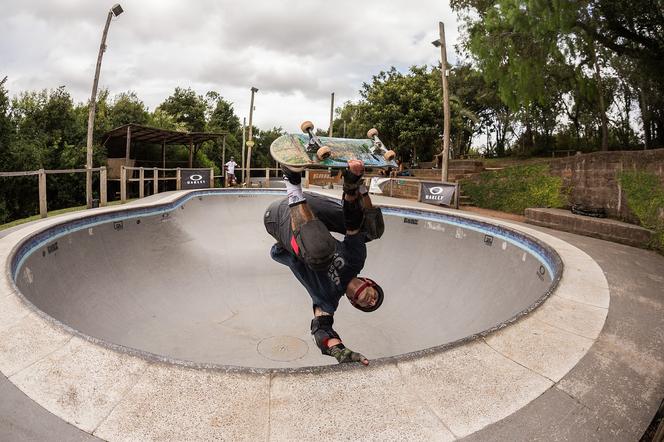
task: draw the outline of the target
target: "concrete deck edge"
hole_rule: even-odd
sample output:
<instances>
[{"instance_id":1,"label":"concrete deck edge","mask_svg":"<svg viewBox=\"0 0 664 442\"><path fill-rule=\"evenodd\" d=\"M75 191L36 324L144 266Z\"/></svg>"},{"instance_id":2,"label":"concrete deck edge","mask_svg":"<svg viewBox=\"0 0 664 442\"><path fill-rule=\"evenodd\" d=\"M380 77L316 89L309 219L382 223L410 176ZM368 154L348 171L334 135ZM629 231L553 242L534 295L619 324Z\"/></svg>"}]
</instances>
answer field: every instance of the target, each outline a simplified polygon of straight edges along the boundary
<instances>
[{"instance_id":1,"label":"concrete deck edge","mask_svg":"<svg viewBox=\"0 0 664 442\"><path fill-rule=\"evenodd\" d=\"M110 439L147 438L160 428L162 437L177 425L183 425L182 419L206 422L210 419L211 408L233 414L232 406L243 408L237 401L228 401L231 397L257 400L260 405L251 410L259 421L281 410L275 402L264 404L264 400L296 384L304 387L299 389L301 396L292 398L295 403L316 397L322 379L346 378L350 382L370 382L374 375L384 376L384 387L398 395L404 383L418 384L431 376L446 384L440 394L455 396L458 400L444 404L423 394L410 397L399 404L406 411L410 410L422 417L423 422L445 433L452 439L465 436L509 415L536 398L561 379L584 355L599 335L609 307L608 283L599 265L581 250L550 235L516 224L412 202L396 204L390 199L373 197L377 205L442 212L499 225L526 233L550 245L560 254L565 266L564 275L554 295L532 314L484 339L447 351L413 360L358 370L348 370L342 367L324 374L265 375L213 372L149 362L135 356L119 353L84 340L66 338L67 333L37 315L32 315L28 306L19 301L6 270L0 280L0 370L33 400L54 414L84 430ZM463 380L475 353L499 358L501 367L491 388L470 397L464 393L469 387ZM145 404L145 397L159 387L161 397L178 398L177 403L197 404L204 401L207 407L192 407L199 413L178 415L171 399L155 406L155 418L147 424L135 419L124 419ZM6 264L11 251L22 239L43 228L91 214L87 211L48 219L13 232L0 240L0 261ZM255 433L255 421L240 419L235 424L222 420L218 425L204 426L208 432L199 436L228 437ZM146 207L175 201L190 190L152 198L147 202L134 202L130 208ZM266 438L294 435L291 428L272 422L259 433ZM327 408L343 416L342 409L354 409L357 398L350 395ZM207 383L228 386L211 398L198 387ZM483 417L471 412L477 406L478 397L492 407ZM15 351L27 342L36 344L32 351L17 358ZM530 348L547 348L548 352L538 359L529 358ZM567 307L582 313L567 319L555 313ZM369 389L379 404L392 396ZM233 384L246 382L249 387L239 395ZM95 209L99 212L124 210L127 206ZM507 390L519 393L516 397L495 395ZM376 422L372 425L394 428L394 422ZM161 383L156 380L174 378L179 382ZM12 368L6 373L5 362L11 359ZM319 417L311 424L326 425ZM92 407L96 412L83 412ZM77 367L67 371L62 367ZM567 345L571 338L575 345Z\"/></svg>"}]
</instances>

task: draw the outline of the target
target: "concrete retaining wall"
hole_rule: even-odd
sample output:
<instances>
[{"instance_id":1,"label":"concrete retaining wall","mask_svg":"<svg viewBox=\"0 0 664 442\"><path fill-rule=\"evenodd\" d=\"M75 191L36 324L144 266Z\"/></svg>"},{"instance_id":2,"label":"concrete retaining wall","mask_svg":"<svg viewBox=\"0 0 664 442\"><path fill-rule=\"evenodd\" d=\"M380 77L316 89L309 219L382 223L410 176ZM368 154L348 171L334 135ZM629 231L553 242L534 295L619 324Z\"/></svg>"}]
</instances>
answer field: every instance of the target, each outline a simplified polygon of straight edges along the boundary
<instances>
[{"instance_id":1,"label":"concrete retaining wall","mask_svg":"<svg viewBox=\"0 0 664 442\"><path fill-rule=\"evenodd\" d=\"M587 206L605 208L609 217L623 220L632 223L638 223L637 218L629 209L625 198L619 184L619 173L626 170L644 170L655 174L660 177L660 181L664 186L664 149L642 151L629 151L599 152L562 158L551 161L550 166L550 174L563 177L563 187L570 190L570 204L577 204Z\"/></svg>"}]
</instances>

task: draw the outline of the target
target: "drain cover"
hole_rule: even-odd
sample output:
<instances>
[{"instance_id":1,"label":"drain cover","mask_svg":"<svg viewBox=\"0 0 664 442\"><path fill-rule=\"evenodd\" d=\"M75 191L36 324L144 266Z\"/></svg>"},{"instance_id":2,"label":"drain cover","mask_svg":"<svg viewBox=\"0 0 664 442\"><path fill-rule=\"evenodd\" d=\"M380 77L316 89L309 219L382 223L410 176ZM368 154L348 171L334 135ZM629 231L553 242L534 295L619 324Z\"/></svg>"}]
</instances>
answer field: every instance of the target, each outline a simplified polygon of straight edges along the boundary
<instances>
[{"instance_id":1,"label":"drain cover","mask_svg":"<svg viewBox=\"0 0 664 442\"><path fill-rule=\"evenodd\" d=\"M273 337L265 338L258 343L257 348L258 353L264 357L271 360L284 362L291 361L301 358L308 352L308 346L306 342L298 338L290 336L275 336Z\"/></svg>"}]
</instances>

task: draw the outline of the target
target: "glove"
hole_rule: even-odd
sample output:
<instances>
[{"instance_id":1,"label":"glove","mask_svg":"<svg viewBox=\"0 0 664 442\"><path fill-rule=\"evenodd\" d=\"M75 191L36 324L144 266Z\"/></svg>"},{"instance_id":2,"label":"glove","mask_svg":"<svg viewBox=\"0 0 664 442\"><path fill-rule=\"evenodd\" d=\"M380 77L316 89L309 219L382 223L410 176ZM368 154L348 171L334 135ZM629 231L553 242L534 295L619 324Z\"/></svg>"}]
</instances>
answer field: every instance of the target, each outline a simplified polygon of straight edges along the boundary
<instances>
[{"instance_id":1,"label":"glove","mask_svg":"<svg viewBox=\"0 0 664 442\"><path fill-rule=\"evenodd\" d=\"M343 179L343 192L350 194L354 194L359 188L362 183L362 179L364 172L364 165L361 161L357 160L352 160L348 162L348 169L344 169L342 173Z\"/></svg>"},{"instance_id":2,"label":"glove","mask_svg":"<svg viewBox=\"0 0 664 442\"><path fill-rule=\"evenodd\" d=\"M365 365L368 365L369 363L368 359L361 354L353 351L347 348L342 344L337 344L329 349L329 355L335 357L339 363L343 363L360 362Z\"/></svg>"}]
</instances>

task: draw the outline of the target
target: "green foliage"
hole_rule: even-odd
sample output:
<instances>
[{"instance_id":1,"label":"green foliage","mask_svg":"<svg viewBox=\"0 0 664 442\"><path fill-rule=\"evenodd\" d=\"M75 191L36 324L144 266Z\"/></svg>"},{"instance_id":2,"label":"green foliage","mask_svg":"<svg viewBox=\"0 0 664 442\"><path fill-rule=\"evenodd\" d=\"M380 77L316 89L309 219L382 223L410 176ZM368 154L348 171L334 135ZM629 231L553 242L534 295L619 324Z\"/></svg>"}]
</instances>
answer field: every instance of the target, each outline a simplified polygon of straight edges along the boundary
<instances>
[{"instance_id":1,"label":"green foliage","mask_svg":"<svg viewBox=\"0 0 664 442\"><path fill-rule=\"evenodd\" d=\"M131 123L144 125L148 123L149 119L149 114L145 105L138 97L135 92L122 92L116 96L109 110L108 115L109 124L111 128L115 128L127 124Z\"/></svg>"},{"instance_id":2,"label":"green foliage","mask_svg":"<svg viewBox=\"0 0 664 442\"><path fill-rule=\"evenodd\" d=\"M523 214L526 208L533 207L563 207L566 202L566 196L562 191L562 178L549 175L548 170L548 165L544 164L510 167L497 171L489 171L481 173L477 178L470 180L462 180L461 185L463 193L469 195L474 203L479 207L519 214Z\"/></svg>"},{"instance_id":3,"label":"green foliage","mask_svg":"<svg viewBox=\"0 0 664 442\"><path fill-rule=\"evenodd\" d=\"M612 146L617 149L634 147L635 133L630 126L632 106L637 103L643 117L643 141L647 148L664 145L664 78L661 74L664 64L664 51L661 12L664 6L664 0L637 0L633 2L610 0L598 0L543 2L539 0L451 0L452 7L460 14L466 31L461 44L487 81L496 84L501 100L519 117L522 134L516 145L522 154L537 153L537 147L547 151L555 147L555 132L560 130L575 141L577 150L589 151ZM606 123L608 134L608 146L604 145L601 128Z\"/></svg>"},{"instance_id":4,"label":"green foliage","mask_svg":"<svg viewBox=\"0 0 664 442\"><path fill-rule=\"evenodd\" d=\"M655 238L653 246L661 251L664 251L664 189L657 175L644 171L625 171L619 174L619 180L630 210L635 214L642 226L655 231Z\"/></svg>"},{"instance_id":5,"label":"green foliage","mask_svg":"<svg viewBox=\"0 0 664 442\"><path fill-rule=\"evenodd\" d=\"M169 115L178 123L183 124L187 131L196 132L200 132L205 131L206 123L207 102L203 96L197 94L190 88L184 89L176 86L174 93L157 108Z\"/></svg>"}]
</instances>

